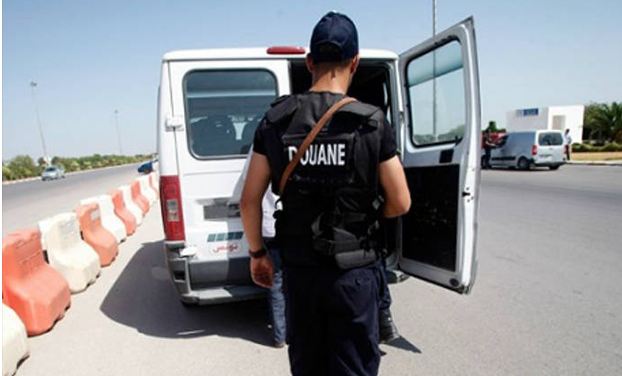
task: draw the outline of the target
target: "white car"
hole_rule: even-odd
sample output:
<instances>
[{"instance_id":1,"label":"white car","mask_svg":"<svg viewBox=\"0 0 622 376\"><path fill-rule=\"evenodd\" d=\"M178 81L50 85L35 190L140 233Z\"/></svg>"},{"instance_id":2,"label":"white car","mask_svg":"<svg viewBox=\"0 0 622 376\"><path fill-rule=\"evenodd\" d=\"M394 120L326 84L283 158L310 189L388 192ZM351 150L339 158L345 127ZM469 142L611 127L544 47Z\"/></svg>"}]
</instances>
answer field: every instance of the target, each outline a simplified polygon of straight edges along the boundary
<instances>
[{"instance_id":1,"label":"white car","mask_svg":"<svg viewBox=\"0 0 622 376\"><path fill-rule=\"evenodd\" d=\"M172 281L184 304L206 304L253 298L266 291L255 286L250 279L248 249L237 206L228 203L239 178L256 128L265 112L278 96L306 92L312 79L305 66L306 49L299 47L188 50L165 53L162 60L157 129L162 214L165 235L164 248ZM468 19L399 55L391 51L361 49L360 64L348 94L360 100L381 107L394 128L399 151L413 198L410 212L394 223L388 245L395 257L389 260L392 268L461 293L467 293L473 287L476 271L476 236L480 173L480 109L478 72L473 21Z\"/></svg>"},{"instance_id":2,"label":"white car","mask_svg":"<svg viewBox=\"0 0 622 376\"><path fill-rule=\"evenodd\" d=\"M53 180L65 178L65 172L63 168L58 166L53 166L53 165L45 168L42 173L41 176L42 181Z\"/></svg>"}]
</instances>

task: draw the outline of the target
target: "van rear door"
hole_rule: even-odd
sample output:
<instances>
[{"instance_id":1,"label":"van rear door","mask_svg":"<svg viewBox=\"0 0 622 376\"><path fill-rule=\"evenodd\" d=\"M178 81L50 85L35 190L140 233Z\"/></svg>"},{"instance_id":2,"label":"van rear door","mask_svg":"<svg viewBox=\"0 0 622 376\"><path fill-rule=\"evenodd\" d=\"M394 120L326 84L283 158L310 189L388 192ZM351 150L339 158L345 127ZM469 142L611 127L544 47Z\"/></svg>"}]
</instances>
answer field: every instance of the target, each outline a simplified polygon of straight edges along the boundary
<instances>
[{"instance_id":1,"label":"van rear door","mask_svg":"<svg viewBox=\"0 0 622 376\"><path fill-rule=\"evenodd\" d=\"M469 18L400 55L400 75L405 106L403 134L403 163L412 198L412 208L402 219L401 253L399 259L399 268L409 274L462 293L468 293L474 282L476 269L476 255L475 251L480 172L480 111L478 71L473 20Z\"/></svg>"},{"instance_id":2,"label":"van rear door","mask_svg":"<svg viewBox=\"0 0 622 376\"><path fill-rule=\"evenodd\" d=\"M166 130L176 133L175 144L183 213L185 245L197 252L190 265L193 282L199 284L209 282L199 280L204 276L210 278L204 270L194 269L208 267L209 261L246 257L242 228L238 211L228 206L228 200L231 196L244 164L248 151L251 146L255 129L270 103L280 95L289 92L288 64L286 60L262 60L258 59L216 60L191 60L171 61L169 70L171 86L173 119L170 123L179 125Z\"/></svg>"},{"instance_id":3,"label":"van rear door","mask_svg":"<svg viewBox=\"0 0 622 376\"><path fill-rule=\"evenodd\" d=\"M537 143L537 154L535 155L536 163L549 164L564 163L564 145L562 132L556 131L540 131L536 133Z\"/></svg>"}]
</instances>

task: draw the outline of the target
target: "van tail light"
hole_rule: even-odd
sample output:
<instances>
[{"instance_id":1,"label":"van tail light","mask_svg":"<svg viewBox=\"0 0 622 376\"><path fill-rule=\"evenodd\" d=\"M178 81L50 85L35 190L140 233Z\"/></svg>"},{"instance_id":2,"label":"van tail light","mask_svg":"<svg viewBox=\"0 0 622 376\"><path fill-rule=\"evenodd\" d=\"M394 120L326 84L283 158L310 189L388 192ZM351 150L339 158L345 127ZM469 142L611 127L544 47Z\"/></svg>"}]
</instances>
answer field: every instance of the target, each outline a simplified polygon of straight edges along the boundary
<instances>
[{"instance_id":1,"label":"van tail light","mask_svg":"<svg viewBox=\"0 0 622 376\"><path fill-rule=\"evenodd\" d=\"M181 200L179 176L160 176L160 203L165 236L168 241L181 241L185 240L183 214Z\"/></svg>"},{"instance_id":2,"label":"van tail light","mask_svg":"<svg viewBox=\"0 0 622 376\"><path fill-rule=\"evenodd\" d=\"M538 146L536 145L532 145L531 152L532 156L538 155L537 154L538 150Z\"/></svg>"},{"instance_id":3,"label":"van tail light","mask_svg":"<svg viewBox=\"0 0 622 376\"><path fill-rule=\"evenodd\" d=\"M306 50L302 47L294 46L275 46L267 48L267 54L274 55L279 55L300 54L304 54Z\"/></svg>"}]
</instances>

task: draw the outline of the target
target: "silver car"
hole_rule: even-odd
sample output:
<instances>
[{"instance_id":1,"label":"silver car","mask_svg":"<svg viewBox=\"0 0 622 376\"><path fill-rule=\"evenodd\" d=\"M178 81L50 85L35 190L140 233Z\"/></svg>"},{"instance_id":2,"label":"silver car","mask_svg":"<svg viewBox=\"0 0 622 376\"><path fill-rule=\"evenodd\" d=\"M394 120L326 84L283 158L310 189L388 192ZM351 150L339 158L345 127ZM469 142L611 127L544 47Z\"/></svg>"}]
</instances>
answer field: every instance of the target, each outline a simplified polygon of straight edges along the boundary
<instances>
[{"instance_id":1,"label":"silver car","mask_svg":"<svg viewBox=\"0 0 622 376\"><path fill-rule=\"evenodd\" d=\"M561 131L551 130L531 130L533 131L510 132L503 136L497 143L497 147L491 151L491 156L490 163L492 167L502 167L517 168L522 170L526 170L536 167L547 167L552 170L556 170L562 165L566 163L564 152L564 146L563 135Z\"/></svg>"},{"instance_id":2,"label":"silver car","mask_svg":"<svg viewBox=\"0 0 622 376\"><path fill-rule=\"evenodd\" d=\"M63 168L58 166L49 166L44 169L44 170L41 175L42 181L59 179L64 178L65 178L65 172Z\"/></svg>"}]
</instances>

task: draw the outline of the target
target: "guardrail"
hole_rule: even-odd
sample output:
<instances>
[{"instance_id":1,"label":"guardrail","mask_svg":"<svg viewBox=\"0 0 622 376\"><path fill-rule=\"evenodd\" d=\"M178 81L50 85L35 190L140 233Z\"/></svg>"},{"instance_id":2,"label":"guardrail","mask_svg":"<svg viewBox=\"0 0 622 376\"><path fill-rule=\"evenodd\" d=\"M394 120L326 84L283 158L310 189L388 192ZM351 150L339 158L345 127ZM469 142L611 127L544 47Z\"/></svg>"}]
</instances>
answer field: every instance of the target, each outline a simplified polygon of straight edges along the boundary
<instances>
[{"instance_id":1,"label":"guardrail","mask_svg":"<svg viewBox=\"0 0 622 376\"><path fill-rule=\"evenodd\" d=\"M96 282L102 267L110 265L118 253L118 243L134 233L144 216L159 197L157 173L153 173L134 179L129 186L125 185L113 190L108 194L82 200L74 212L63 213L38 221L38 228L14 231L3 238L2 256L3 333L3 375L13 374L19 362L29 355L26 337L42 334L52 329L56 321L61 320L71 303L71 295L86 290L89 285Z\"/></svg>"}]
</instances>

